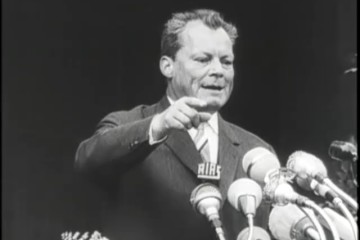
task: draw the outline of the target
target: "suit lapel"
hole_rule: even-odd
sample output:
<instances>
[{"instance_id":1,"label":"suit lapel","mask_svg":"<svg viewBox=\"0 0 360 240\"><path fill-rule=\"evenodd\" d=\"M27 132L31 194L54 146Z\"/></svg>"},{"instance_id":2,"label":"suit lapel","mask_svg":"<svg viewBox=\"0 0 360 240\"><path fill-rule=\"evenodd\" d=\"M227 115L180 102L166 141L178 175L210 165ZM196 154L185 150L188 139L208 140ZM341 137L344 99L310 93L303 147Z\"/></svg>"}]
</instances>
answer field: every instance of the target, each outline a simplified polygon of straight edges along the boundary
<instances>
[{"instance_id":1,"label":"suit lapel","mask_svg":"<svg viewBox=\"0 0 360 240\"><path fill-rule=\"evenodd\" d=\"M239 171L239 168L243 168L240 166L238 166L239 160L239 147L242 143L238 140L238 136L235 135L229 125L219 116L219 144L218 161L220 164L222 169L221 172L221 176L219 186L224 202L227 196L227 191L230 185L234 180L235 175L236 171Z\"/></svg>"},{"instance_id":2,"label":"suit lapel","mask_svg":"<svg viewBox=\"0 0 360 240\"><path fill-rule=\"evenodd\" d=\"M165 142L165 145L170 148L175 155L179 158L182 163L196 175L197 175L198 164L202 162L201 157L196 148L189 134L185 131L178 130L174 130L168 136ZM171 105L165 95L158 103L149 108L145 108L143 112L144 118L161 112Z\"/></svg>"},{"instance_id":3,"label":"suit lapel","mask_svg":"<svg viewBox=\"0 0 360 240\"><path fill-rule=\"evenodd\" d=\"M189 134L185 131L178 130L174 130L168 137L168 138L165 142L165 143L173 152L187 168L191 170L196 176L197 174L198 168L198 164L202 162L202 161L201 157L194 144Z\"/></svg>"}]
</instances>

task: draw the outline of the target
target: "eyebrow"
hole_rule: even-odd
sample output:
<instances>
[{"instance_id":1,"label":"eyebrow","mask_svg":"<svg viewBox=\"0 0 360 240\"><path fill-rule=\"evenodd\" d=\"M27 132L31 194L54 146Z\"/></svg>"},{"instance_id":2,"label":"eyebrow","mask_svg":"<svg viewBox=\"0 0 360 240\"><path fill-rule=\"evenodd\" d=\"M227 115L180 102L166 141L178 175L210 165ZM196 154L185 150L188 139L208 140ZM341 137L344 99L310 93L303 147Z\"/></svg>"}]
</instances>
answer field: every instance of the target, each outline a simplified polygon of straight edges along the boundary
<instances>
[{"instance_id":1,"label":"eyebrow","mask_svg":"<svg viewBox=\"0 0 360 240\"><path fill-rule=\"evenodd\" d=\"M209 57L212 56L213 56L213 54L209 52L203 51L198 51L200 52L196 52L190 55L190 57L195 57L200 54L203 54ZM234 54L225 54L220 57L221 59L226 58L233 58L233 59L235 58Z\"/></svg>"},{"instance_id":2,"label":"eyebrow","mask_svg":"<svg viewBox=\"0 0 360 240\"><path fill-rule=\"evenodd\" d=\"M233 54L229 55L225 55L221 57L221 59L228 58L232 59L233 61L235 59L235 55Z\"/></svg>"}]
</instances>

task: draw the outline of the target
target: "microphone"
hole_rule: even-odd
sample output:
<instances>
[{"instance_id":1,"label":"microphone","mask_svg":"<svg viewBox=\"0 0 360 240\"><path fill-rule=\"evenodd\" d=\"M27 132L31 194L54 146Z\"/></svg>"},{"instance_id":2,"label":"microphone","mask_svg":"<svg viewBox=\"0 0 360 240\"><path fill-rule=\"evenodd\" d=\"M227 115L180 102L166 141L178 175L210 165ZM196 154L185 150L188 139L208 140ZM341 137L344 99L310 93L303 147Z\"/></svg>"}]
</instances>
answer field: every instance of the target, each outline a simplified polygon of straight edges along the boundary
<instances>
[{"instance_id":1,"label":"microphone","mask_svg":"<svg viewBox=\"0 0 360 240\"><path fill-rule=\"evenodd\" d=\"M277 171L273 171L268 174L269 177L265 186L264 191L265 199L269 201L278 205L285 205L289 203L294 203L300 206L305 207L311 208L324 218L324 219L329 226L331 230L334 240L339 240L339 236L337 231L334 225L324 211L312 201L309 199L296 193L292 188L287 182L289 175L287 172L291 172L286 169L278 169ZM325 239L322 236L321 239Z\"/></svg>"},{"instance_id":2,"label":"microphone","mask_svg":"<svg viewBox=\"0 0 360 240\"><path fill-rule=\"evenodd\" d=\"M340 198L350 205L353 209L357 210L358 206L357 202L349 196L343 191L334 184L327 176L327 171L322 161L313 155L302 151L297 151L290 155L287 164L287 168L295 172L296 174L296 181L299 186L307 190L315 190L317 194L321 195L327 198L331 201L339 195ZM331 189L333 191L329 191L327 188Z\"/></svg>"},{"instance_id":3,"label":"microphone","mask_svg":"<svg viewBox=\"0 0 360 240\"><path fill-rule=\"evenodd\" d=\"M302 151L297 151L290 155L287 164L287 168L292 171L296 174L295 179L296 183L302 188L309 191L313 191L317 194L327 199L332 202L335 197L337 197L328 187L320 183L314 179L317 174L321 174L323 176L327 176L327 171L325 167L321 161L313 155L307 153Z\"/></svg>"},{"instance_id":4,"label":"microphone","mask_svg":"<svg viewBox=\"0 0 360 240\"><path fill-rule=\"evenodd\" d=\"M265 198L268 202L273 203L276 205L285 205L289 203L297 204L301 206L306 206L306 201L308 200L307 198L296 193L293 189L289 183L283 182L278 185L272 184L266 185L264 189L264 194Z\"/></svg>"},{"instance_id":5,"label":"microphone","mask_svg":"<svg viewBox=\"0 0 360 240\"><path fill-rule=\"evenodd\" d=\"M313 155L302 151L296 151L290 155L286 164L287 168L295 172L296 174L296 181L299 186L309 191L313 190L311 186L313 179L318 175L327 176L327 170L322 161Z\"/></svg>"},{"instance_id":6,"label":"microphone","mask_svg":"<svg viewBox=\"0 0 360 240\"><path fill-rule=\"evenodd\" d=\"M262 192L261 188L258 183L251 179L246 178L242 178L233 182L230 186L227 193L228 199L230 203L236 210L240 210L244 213L248 220L249 229L247 239L250 240L253 238L253 219L255 215L257 209L261 202L262 198Z\"/></svg>"},{"instance_id":7,"label":"microphone","mask_svg":"<svg viewBox=\"0 0 360 240\"><path fill-rule=\"evenodd\" d=\"M277 169L270 170L265 179L265 186L263 190L264 198L268 202L280 205L285 205L289 203L299 204L300 205L304 205L308 198L300 195L294 191L292 187L288 182L292 180L295 176L293 172L285 168L281 168Z\"/></svg>"},{"instance_id":8,"label":"microphone","mask_svg":"<svg viewBox=\"0 0 360 240\"><path fill-rule=\"evenodd\" d=\"M333 159L339 161L349 161L356 162L358 158L357 151L357 147L353 144L349 142L339 141L338 142L337 140L332 142L328 150L329 156Z\"/></svg>"},{"instance_id":9,"label":"microphone","mask_svg":"<svg viewBox=\"0 0 360 240\"><path fill-rule=\"evenodd\" d=\"M271 240L271 239L268 233L263 228L256 226L255 225L253 231L253 235L251 239L252 240ZM236 240L245 240L249 239L247 237L249 234L249 227L248 227L244 229L243 229L238 235Z\"/></svg>"},{"instance_id":10,"label":"microphone","mask_svg":"<svg viewBox=\"0 0 360 240\"><path fill-rule=\"evenodd\" d=\"M227 193L228 200L235 209L239 211L241 210L246 216L250 214L254 216L256 211L262 200L262 190L260 186L254 181L250 179L246 178L242 178L233 182L230 186Z\"/></svg>"},{"instance_id":11,"label":"microphone","mask_svg":"<svg viewBox=\"0 0 360 240\"><path fill-rule=\"evenodd\" d=\"M269 217L269 228L271 233L276 239L281 240L295 239L298 240L302 239L303 240L308 239L319 240L320 236L313 226L312 222L310 220L296 205L292 204L288 204L284 206L275 206L271 211Z\"/></svg>"},{"instance_id":12,"label":"microphone","mask_svg":"<svg viewBox=\"0 0 360 240\"><path fill-rule=\"evenodd\" d=\"M212 224L218 236L219 240L225 240L224 232L222 228L222 224L220 219L219 212L222 200L221 194L218 188L214 185L210 183L203 183L196 187L192 192L190 198L190 202L195 210L197 212L201 214L206 216L207 218Z\"/></svg>"},{"instance_id":13,"label":"microphone","mask_svg":"<svg viewBox=\"0 0 360 240\"><path fill-rule=\"evenodd\" d=\"M262 147L255 147L247 152L244 156L242 160L242 164L243 170L247 173L248 177L249 177L260 183L264 183L264 180L267 173L271 170L280 168L280 163L278 159L275 154L269 151L269 150Z\"/></svg>"}]
</instances>

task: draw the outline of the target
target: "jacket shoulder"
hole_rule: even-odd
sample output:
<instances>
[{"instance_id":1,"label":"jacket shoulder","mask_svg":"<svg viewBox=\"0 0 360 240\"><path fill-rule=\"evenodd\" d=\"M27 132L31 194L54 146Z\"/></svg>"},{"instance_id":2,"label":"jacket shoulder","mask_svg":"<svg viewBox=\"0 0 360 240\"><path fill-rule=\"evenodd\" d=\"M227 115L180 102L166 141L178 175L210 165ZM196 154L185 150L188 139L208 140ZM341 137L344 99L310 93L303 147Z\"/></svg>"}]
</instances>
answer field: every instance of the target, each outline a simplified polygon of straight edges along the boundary
<instances>
[{"instance_id":1,"label":"jacket shoulder","mask_svg":"<svg viewBox=\"0 0 360 240\"><path fill-rule=\"evenodd\" d=\"M226 122L231 130L232 130L234 137L235 138L240 142L244 142L251 147L264 147L274 152L272 146L260 137L253 133L239 126L232 123L226 121Z\"/></svg>"},{"instance_id":2,"label":"jacket shoulder","mask_svg":"<svg viewBox=\"0 0 360 240\"><path fill-rule=\"evenodd\" d=\"M119 125L127 123L136 121L152 115L155 113L155 109L157 104L149 105L142 104L135 107L129 110L119 110L111 112L108 114L100 121L99 126L108 125L108 124L113 125Z\"/></svg>"},{"instance_id":3,"label":"jacket shoulder","mask_svg":"<svg viewBox=\"0 0 360 240\"><path fill-rule=\"evenodd\" d=\"M118 124L120 124L126 122L130 122L140 118L141 116L142 118L142 110L148 106L145 105L139 105L129 110L119 110L108 113L101 121L102 122L112 122Z\"/></svg>"}]
</instances>

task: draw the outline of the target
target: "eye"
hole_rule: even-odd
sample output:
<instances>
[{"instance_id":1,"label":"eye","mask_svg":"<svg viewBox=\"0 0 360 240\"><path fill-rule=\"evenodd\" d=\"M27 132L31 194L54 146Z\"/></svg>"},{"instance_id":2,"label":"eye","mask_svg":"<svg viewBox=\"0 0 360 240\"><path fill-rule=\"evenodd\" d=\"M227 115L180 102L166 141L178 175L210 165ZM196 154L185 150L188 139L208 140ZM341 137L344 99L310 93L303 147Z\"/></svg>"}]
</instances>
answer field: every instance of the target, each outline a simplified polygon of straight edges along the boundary
<instances>
[{"instance_id":1,"label":"eye","mask_svg":"<svg viewBox=\"0 0 360 240\"><path fill-rule=\"evenodd\" d=\"M206 63L210 61L210 58L208 57L197 57L199 58L195 58L195 62L196 61L200 63Z\"/></svg>"},{"instance_id":2,"label":"eye","mask_svg":"<svg viewBox=\"0 0 360 240\"><path fill-rule=\"evenodd\" d=\"M233 65L233 61L231 60L226 59L222 61L223 64L227 66L229 66Z\"/></svg>"}]
</instances>

